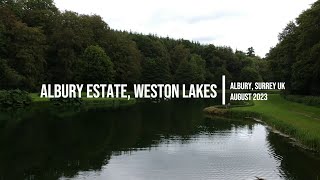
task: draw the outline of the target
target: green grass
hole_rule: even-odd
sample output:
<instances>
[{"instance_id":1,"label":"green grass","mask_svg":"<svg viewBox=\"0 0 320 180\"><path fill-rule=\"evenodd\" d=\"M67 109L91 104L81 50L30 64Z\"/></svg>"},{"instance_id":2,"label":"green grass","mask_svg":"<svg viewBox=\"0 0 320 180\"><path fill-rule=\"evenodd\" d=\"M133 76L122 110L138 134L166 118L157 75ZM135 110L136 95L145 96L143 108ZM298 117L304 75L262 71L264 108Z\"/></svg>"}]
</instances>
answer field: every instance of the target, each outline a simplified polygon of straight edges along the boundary
<instances>
[{"instance_id":1,"label":"green grass","mask_svg":"<svg viewBox=\"0 0 320 180\"><path fill-rule=\"evenodd\" d=\"M271 126L278 130L291 136L298 140L303 144L313 149L320 150L320 108L297 103L288 101L284 99L278 94L269 94L268 101L254 101L255 106L241 107L233 108L231 111L236 113L241 112L252 112L260 117L264 121Z\"/></svg>"},{"instance_id":2,"label":"green grass","mask_svg":"<svg viewBox=\"0 0 320 180\"><path fill-rule=\"evenodd\" d=\"M32 98L32 102L49 102L49 99L47 98L40 98L40 95L37 93L29 93L30 97Z\"/></svg>"},{"instance_id":3,"label":"green grass","mask_svg":"<svg viewBox=\"0 0 320 180\"><path fill-rule=\"evenodd\" d=\"M132 98L129 99L131 100L128 100L124 98L88 98L84 97L87 95L84 93L82 93L82 99L87 106L94 106L113 107L128 106L132 105L136 103L136 99ZM30 93L31 99L32 97L32 102L39 103L45 102L49 102L51 100L48 98L40 98L40 95L37 93Z\"/></svg>"}]
</instances>

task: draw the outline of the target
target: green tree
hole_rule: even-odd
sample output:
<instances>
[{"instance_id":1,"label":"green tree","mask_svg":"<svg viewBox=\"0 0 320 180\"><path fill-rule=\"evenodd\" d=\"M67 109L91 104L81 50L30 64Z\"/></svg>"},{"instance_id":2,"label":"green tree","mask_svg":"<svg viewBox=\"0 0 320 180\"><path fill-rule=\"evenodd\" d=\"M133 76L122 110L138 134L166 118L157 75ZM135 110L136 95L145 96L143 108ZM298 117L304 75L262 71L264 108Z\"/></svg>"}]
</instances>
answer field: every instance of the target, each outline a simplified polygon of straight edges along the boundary
<instances>
[{"instance_id":1,"label":"green tree","mask_svg":"<svg viewBox=\"0 0 320 180\"><path fill-rule=\"evenodd\" d=\"M17 88L21 87L22 83L24 77L18 74L15 70L8 66L7 62L5 60L1 59L0 60L0 89L6 89Z\"/></svg>"},{"instance_id":2,"label":"green tree","mask_svg":"<svg viewBox=\"0 0 320 180\"><path fill-rule=\"evenodd\" d=\"M85 83L113 83L114 81L114 75L113 64L110 59L102 48L98 46L90 46L86 48L86 49L83 56L83 68L81 76L81 80Z\"/></svg>"},{"instance_id":3,"label":"green tree","mask_svg":"<svg viewBox=\"0 0 320 180\"><path fill-rule=\"evenodd\" d=\"M157 83L162 84L171 82L170 70L169 66L166 61L160 58L146 58L143 63L142 70L142 82L144 83L148 83L152 84Z\"/></svg>"},{"instance_id":4,"label":"green tree","mask_svg":"<svg viewBox=\"0 0 320 180\"><path fill-rule=\"evenodd\" d=\"M124 83L133 84L139 82L141 74L141 62L142 57L134 42L128 38L126 34L119 33L112 31L110 31L107 36L107 37L104 41L103 46L108 54L112 60L114 64L116 73L115 82L118 83Z\"/></svg>"},{"instance_id":5,"label":"green tree","mask_svg":"<svg viewBox=\"0 0 320 180\"><path fill-rule=\"evenodd\" d=\"M41 29L34 27L30 27L18 20L10 9L2 6L0 13L0 21L1 33L0 37L5 40L5 45L1 45L1 58L6 59L8 63L9 67L13 68L16 72L25 77L23 86L21 88L35 89L43 81L44 77L44 73L46 66L45 56L46 48L46 38Z\"/></svg>"},{"instance_id":6,"label":"green tree","mask_svg":"<svg viewBox=\"0 0 320 180\"><path fill-rule=\"evenodd\" d=\"M248 66L248 67L243 68L241 71L241 77L242 81L249 82L257 82L262 81L262 79L260 75L257 70L253 68Z\"/></svg>"},{"instance_id":7,"label":"green tree","mask_svg":"<svg viewBox=\"0 0 320 180\"><path fill-rule=\"evenodd\" d=\"M313 7L298 18L297 22L288 26L281 35L280 43L268 54L266 64L250 50L249 56L242 52L235 52L229 47L209 45L202 45L198 42L181 39L176 40L168 37L159 37L155 35L146 35L123 31L112 30L98 15L81 15L70 11L60 12L55 6L52 0L5 0L0 2L0 59L4 60L1 64L2 82L15 78L18 79L17 83L10 84L6 83L6 87L19 85L19 87L33 90L43 82L50 83L103 82L105 81L130 84L142 82L153 83L169 83L173 81L180 83L220 83L222 75L226 75L228 81L241 79L245 71L254 74L258 77L266 74L268 68L275 72L279 72L279 77L273 76L272 78L281 78L305 88L308 93L316 91L317 87L319 63L318 46L319 39L317 25L317 13L318 7L317 2ZM298 74L307 73L303 78L310 77L312 86L308 86L309 82L303 81ZM301 64L305 68L298 68Z\"/></svg>"},{"instance_id":8,"label":"green tree","mask_svg":"<svg viewBox=\"0 0 320 180\"><path fill-rule=\"evenodd\" d=\"M194 83L194 80L195 70L191 63L187 60L185 60L181 62L176 72L175 77L175 82L181 84L190 84Z\"/></svg>"},{"instance_id":9,"label":"green tree","mask_svg":"<svg viewBox=\"0 0 320 180\"><path fill-rule=\"evenodd\" d=\"M189 56L190 58L190 53L189 49L185 48L182 44L177 44L179 45L176 45L172 51L171 56L171 71L173 75L177 69L179 65L182 61L188 60Z\"/></svg>"},{"instance_id":10,"label":"green tree","mask_svg":"<svg viewBox=\"0 0 320 180\"><path fill-rule=\"evenodd\" d=\"M263 81L268 82L268 81L272 81L272 72L270 70L270 66L268 61L264 60L260 60L256 62L257 64L258 71L261 76Z\"/></svg>"},{"instance_id":11,"label":"green tree","mask_svg":"<svg viewBox=\"0 0 320 180\"><path fill-rule=\"evenodd\" d=\"M205 78L205 72L206 74L205 67L205 61L198 55L192 54L189 60L183 60L180 64L175 75L175 82L179 83L180 84L188 84L192 83L194 84L198 83L200 84L204 82Z\"/></svg>"},{"instance_id":12,"label":"green tree","mask_svg":"<svg viewBox=\"0 0 320 180\"><path fill-rule=\"evenodd\" d=\"M53 0L17 0L17 4L22 7L21 8L20 17L24 23L28 24L28 26L35 27L41 27L43 28L46 32L51 25L54 17L58 14L58 10L54 4Z\"/></svg>"},{"instance_id":13,"label":"green tree","mask_svg":"<svg viewBox=\"0 0 320 180\"><path fill-rule=\"evenodd\" d=\"M69 83L74 81L75 75L79 72L75 72L75 68L80 61L82 54L87 47L93 44L95 44L93 40L93 34L90 29L83 17L73 12L67 11L63 13L58 15L57 15L53 25L55 30L52 34L49 35L48 40L50 45L48 52L48 65L50 66L49 73L49 81L56 83Z\"/></svg>"},{"instance_id":14,"label":"green tree","mask_svg":"<svg viewBox=\"0 0 320 180\"><path fill-rule=\"evenodd\" d=\"M270 69L273 73L273 79L279 81L286 81L286 89L289 93L311 95L320 95L320 84L319 86L320 78L319 74L320 68L319 55L320 29L318 29L320 13L320 1L316 1L311 7L311 8L305 11L297 18L295 22L290 22L286 27L279 35L279 42L276 47L271 49L266 58L270 64Z\"/></svg>"},{"instance_id":15,"label":"green tree","mask_svg":"<svg viewBox=\"0 0 320 180\"><path fill-rule=\"evenodd\" d=\"M253 47L249 47L247 50L247 56L252 57L254 57L255 56L255 52Z\"/></svg>"},{"instance_id":16,"label":"green tree","mask_svg":"<svg viewBox=\"0 0 320 180\"><path fill-rule=\"evenodd\" d=\"M194 76L194 83L198 83L200 84L204 82L205 80L205 72L206 74L205 66L205 62L201 57L201 56L194 54L192 54L190 60L190 62Z\"/></svg>"}]
</instances>

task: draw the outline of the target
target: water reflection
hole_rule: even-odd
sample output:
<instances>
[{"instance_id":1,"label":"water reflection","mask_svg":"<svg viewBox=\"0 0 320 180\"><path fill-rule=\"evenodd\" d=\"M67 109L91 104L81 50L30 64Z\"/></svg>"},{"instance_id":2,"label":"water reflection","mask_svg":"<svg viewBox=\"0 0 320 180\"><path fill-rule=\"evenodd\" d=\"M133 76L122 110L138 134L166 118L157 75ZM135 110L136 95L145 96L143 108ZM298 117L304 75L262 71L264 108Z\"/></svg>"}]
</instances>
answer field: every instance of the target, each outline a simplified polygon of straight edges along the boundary
<instances>
[{"instance_id":1,"label":"water reflection","mask_svg":"<svg viewBox=\"0 0 320 180\"><path fill-rule=\"evenodd\" d=\"M261 125L250 122L225 120L226 119L207 119L203 117L202 110L207 104L201 100L181 100L157 104L143 103L131 108L114 111L110 110L89 109L84 111L76 109L70 110L64 110L42 106L11 113L0 113L0 171L1 179L83 179L160 179L252 179L256 176L272 179L309 179L316 179L320 171L319 166L320 160L310 154L293 147L287 141L268 131Z\"/></svg>"},{"instance_id":2,"label":"water reflection","mask_svg":"<svg viewBox=\"0 0 320 180\"><path fill-rule=\"evenodd\" d=\"M269 149L270 153L273 157L279 161L279 171L282 176L291 179L305 179L312 180L312 179L316 180L320 179L320 159L319 155L310 152L306 152L302 149L297 147L293 144L288 142L286 138L282 137L277 134L273 133L268 133L267 138L269 145Z\"/></svg>"}]
</instances>

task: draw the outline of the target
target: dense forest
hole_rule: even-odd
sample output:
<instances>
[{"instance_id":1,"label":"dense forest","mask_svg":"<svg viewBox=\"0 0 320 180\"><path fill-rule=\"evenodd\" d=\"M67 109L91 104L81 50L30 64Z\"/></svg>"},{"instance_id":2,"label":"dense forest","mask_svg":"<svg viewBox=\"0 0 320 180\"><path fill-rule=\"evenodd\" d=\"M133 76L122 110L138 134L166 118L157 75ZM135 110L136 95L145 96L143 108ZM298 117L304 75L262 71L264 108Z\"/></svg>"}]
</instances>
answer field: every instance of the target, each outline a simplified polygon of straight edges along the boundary
<instances>
[{"instance_id":1,"label":"dense forest","mask_svg":"<svg viewBox=\"0 0 320 180\"><path fill-rule=\"evenodd\" d=\"M302 13L295 22L290 22L279 36L279 42L263 59L255 55L252 47L245 52L233 50L229 47L215 46L211 44L207 45L183 39L178 40L167 37L159 37L155 35L145 35L133 32L112 30L98 15L84 15L69 11L59 11L52 0L0 0L0 89L13 89L17 88L32 91L38 91L41 83L125 83L129 84L140 83L221 83L221 75L226 75L228 81L285 81L287 85L287 90L292 93L320 95L320 1L316 2L310 9Z\"/></svg>"}]
</instances>

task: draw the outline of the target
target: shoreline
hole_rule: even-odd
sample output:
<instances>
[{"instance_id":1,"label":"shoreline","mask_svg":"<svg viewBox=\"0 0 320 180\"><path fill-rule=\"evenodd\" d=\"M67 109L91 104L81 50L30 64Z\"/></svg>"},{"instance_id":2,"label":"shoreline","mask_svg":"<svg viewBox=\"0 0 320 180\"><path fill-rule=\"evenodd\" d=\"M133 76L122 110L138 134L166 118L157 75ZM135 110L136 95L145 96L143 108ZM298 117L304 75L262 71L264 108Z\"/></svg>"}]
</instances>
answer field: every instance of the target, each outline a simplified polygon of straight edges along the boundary
<instances>
[{"instance_id":1,"label":"shoreline","mask_svg":"<svg viewBox=\"0 0 320 180\"><path fill-rule=\"evenodd\" d=\"M283 98L278 94L272 94L270 99L270 101L254 101L254 103L245 104L240 106L231 107L230 109L223 109L218 106L208 107L204 109L204 112L211 116L224 116L230 118L248 118L252 119L257 122L262 123L266 125L274 132L288 138L296 145L304 149L314 151L320 153L320 134L317 132L320 128L320 122L318 119L320 116L320 108L297 103L288 101Z\"/></svg>"},{"instance_id":2,"label":"shoreline","mask_svg":"<svg viewBox=\"0 0 320 180\"><path fill-rule=\"evenodd\" d=\"M253 119L252 120L265 126L270 132L280 135L280 136L285 138L288 139L289 143L293 145L303 149L304 150L312 152L319 153L320 151L316 149L313 149L303 144L297 139L276 129L268 125L267 123L260 119L252 117L245 117L251 119Z\"/></svg>"}]
</instances>

